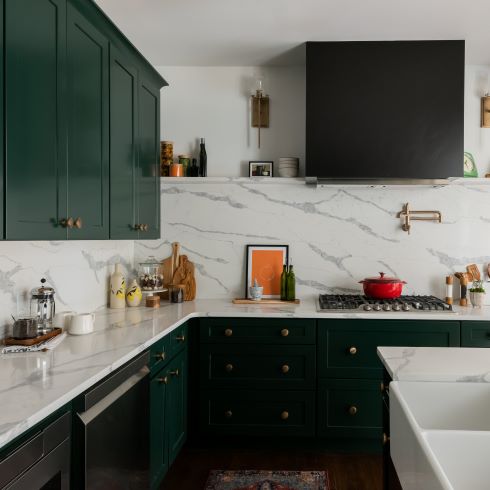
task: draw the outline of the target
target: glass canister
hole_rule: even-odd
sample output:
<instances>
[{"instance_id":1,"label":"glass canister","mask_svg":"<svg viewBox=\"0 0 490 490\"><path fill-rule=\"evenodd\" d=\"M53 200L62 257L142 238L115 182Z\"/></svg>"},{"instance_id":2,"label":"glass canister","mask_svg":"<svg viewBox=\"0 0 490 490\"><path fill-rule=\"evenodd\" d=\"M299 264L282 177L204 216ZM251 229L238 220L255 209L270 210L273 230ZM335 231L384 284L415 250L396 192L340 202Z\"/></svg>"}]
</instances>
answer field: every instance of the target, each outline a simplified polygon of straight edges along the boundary
<instances>
[{"instance_id":1,"label":"glass canister","mask_svg":"<svg viewBox=\"0 0 490 490\"><path fill-rule=\"evenodd\" d=\"M161 172L161 176L165 177L170 175L170 166L173 161L173 141L162 141L160 145L160 154Z\"/></svg>"},{"instance_id":2,"label":"glass canister","mask_svg":"<svg viewBox=\"0 0 490 490\"><path fill-rule=\"evenodd\" d=\"M148 260L139 263L139 270L138 274L139 280L139 285L143 291L152 291L159 290L163 289L163 275L160 262L152 256L148 258Z\"/></svg>"},{"instance_id":3,"label":"glass canister","mask_svg":"<svg viewBox=\"0 0 490 490\"><path fill-rule=\"evenodd\" d=\"M189 176L190 172L190 166L191 160L190 156L186 154L183 154L178 156L179 160L179 165L180 163L183 167L183 176Z\"/></svg>"}]
</instances>

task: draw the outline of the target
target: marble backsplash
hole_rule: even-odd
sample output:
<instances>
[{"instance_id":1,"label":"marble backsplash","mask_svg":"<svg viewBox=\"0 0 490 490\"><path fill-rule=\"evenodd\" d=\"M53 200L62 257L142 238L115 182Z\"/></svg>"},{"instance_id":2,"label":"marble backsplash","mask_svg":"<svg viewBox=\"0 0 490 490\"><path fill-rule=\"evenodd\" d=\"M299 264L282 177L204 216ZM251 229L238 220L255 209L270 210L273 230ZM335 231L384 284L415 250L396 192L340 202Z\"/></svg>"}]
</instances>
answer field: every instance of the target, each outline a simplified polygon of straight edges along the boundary
<instances>
[{"instance_id":1,"label":"marble backsplash","mask_svg":"<svg viewBox=\"0 0 490 490\"><path fill-rule=\"evenodd\" d=\"M135 242L135 260L153 255L160 259L170 255L170 242L181 242L182 250L196 265L198 298L243 297L245 285L245 244L288 244L296 272L298 297L322 292L358 293L362 290L359 280L383 271L407 281L404 293L445 295L445 275L464 269L467 264L476 263L482 266L490 261L490 185L479 183L438 187L326 187L312 188L293 180L251 182L247 179L210 179L206 182L174 179L162 180L162 240ZM410 235L401 230L401 221L395 217L407 201L413 210L438 210L442 212L443 223L414 221Z\"/></svg>"},{"instance_id":2,"label":"marble backsplash","mask_svg":"<svg viewBox=\"0 0 490 490\"><path fill-rule=\"evenodd\" d=\"M55 297L57 311L91 312L106 306L108 298L109 277L113 270L113 264L119 262L129 274L133 270L134 241L60 241L52 242L40 241L38 242L0 242L0 337L4 336L12 323L11 314L21 313L27 307L30 290L40 284L40 278L45 277L49 285L54 286L56 293Z\"/></svg>"}]
</instances>

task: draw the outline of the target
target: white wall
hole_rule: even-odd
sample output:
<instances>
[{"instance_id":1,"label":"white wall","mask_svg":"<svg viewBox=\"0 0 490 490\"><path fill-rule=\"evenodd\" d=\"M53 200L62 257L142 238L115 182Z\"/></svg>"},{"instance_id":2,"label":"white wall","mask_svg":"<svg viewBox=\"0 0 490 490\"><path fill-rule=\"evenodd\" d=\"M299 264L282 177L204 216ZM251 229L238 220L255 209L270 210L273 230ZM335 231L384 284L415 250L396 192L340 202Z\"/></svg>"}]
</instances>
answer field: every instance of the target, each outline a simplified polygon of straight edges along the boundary
<instances>
[{"instance_id":1,"label":"white wall","mask_svg":"<svg viewBox=\"0 0 490 490\"><path fill-rule=\"evenodd\" d=\"M198 138L205 137L208 159L208 176L248 176L248 161L260 159L278 161L281 156L296 156L304 164L305 130L305 81L304 66L291 67L158 67L159 71L169 84L162 92L162 119L161 130L162 140L174 140L174 154L191 153L198 155ZM270 97L270 128L262 129L261 148L257 149L257 129L250 127L250 95L252 91L254 76L258 73L265 75L265 91Z\"/></svg>"}]
</instances>

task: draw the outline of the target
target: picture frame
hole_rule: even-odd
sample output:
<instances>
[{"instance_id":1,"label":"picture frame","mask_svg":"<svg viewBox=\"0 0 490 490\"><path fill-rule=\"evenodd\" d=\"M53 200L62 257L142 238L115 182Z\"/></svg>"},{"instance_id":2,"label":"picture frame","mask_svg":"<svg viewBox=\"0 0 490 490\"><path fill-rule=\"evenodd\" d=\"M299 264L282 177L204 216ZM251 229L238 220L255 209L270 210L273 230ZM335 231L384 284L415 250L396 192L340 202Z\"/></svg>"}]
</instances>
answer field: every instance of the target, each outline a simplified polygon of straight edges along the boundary
<instances>
[{"instance_id":1,"label":"picture frame","mask_svg":"<svg viewBox=\"0 0 490 490\"><path fill-rule=\"evenodd\" d=\"M273 161L249 161L249 177L273 177Z\"/></svg>"},{"instance_id":2,"label":"picture frame","mask_svg":"<svg viewBox=\"0 0 490 490\"><path fill-rule=\"evenodd\" d=\"M289 245L282 245L252 244L247 246L246 251L246 275L245 298L250 299L249 287L253 284L255 277L258 281L260 286L264 287L262 297L268 299L280 299L280 279L283 269L283 265L288 263L289 257Z\"/></svg>"}]
</instances>

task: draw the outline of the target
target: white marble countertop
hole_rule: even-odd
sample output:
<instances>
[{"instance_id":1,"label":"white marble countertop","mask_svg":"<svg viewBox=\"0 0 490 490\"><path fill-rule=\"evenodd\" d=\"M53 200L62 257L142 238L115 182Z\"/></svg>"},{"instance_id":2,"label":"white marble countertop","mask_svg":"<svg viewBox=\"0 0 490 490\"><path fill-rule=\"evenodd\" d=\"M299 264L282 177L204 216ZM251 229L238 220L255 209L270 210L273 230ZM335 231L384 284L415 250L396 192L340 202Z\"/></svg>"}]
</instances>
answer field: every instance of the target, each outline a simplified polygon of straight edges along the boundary
<instances>
[{"instance_id":1,"label":"white marble countertop","mask_svg":"<svg viewBox=\"0 0 490 490\"><path fill-rule=\"evenodd\" d=\"M394 381L461 382L490 382L490 348L432 347L378 347L377 351L379 357Z\"/></svg>"},{"instance_id":2,"label":"white marble countertop","mask_svg":"<svg viewBox=\"0 0 490 490\"><path fill-rule=\"evenodd\" d=\"M103 378L184 322L193 317L247 317L381 319L490 320L490 306L479 310L468 308L454 314L402 312L398 313L325 313L316 311L314 296L304 299L300 305L232 305L230 300L201 300L180 304L164 304L160 309L138 308L128 308L124 310L105 310L97 313L95 333L84 336L68 336L56 349L47 352L0 355L0 448Z\"/></svg>"}]
</instances>

